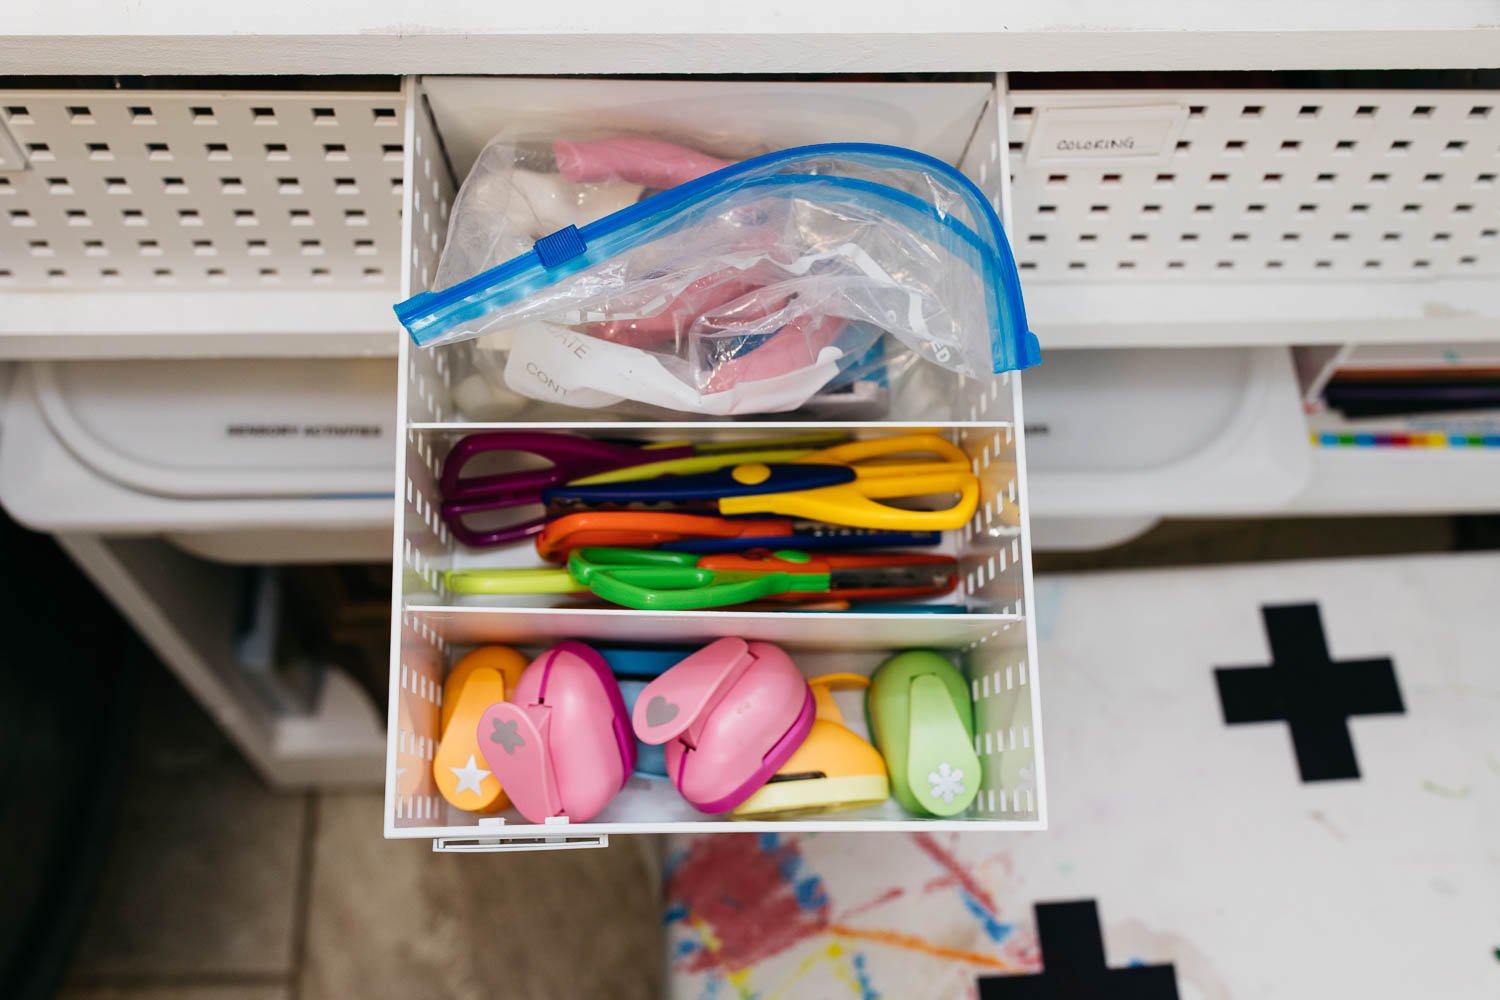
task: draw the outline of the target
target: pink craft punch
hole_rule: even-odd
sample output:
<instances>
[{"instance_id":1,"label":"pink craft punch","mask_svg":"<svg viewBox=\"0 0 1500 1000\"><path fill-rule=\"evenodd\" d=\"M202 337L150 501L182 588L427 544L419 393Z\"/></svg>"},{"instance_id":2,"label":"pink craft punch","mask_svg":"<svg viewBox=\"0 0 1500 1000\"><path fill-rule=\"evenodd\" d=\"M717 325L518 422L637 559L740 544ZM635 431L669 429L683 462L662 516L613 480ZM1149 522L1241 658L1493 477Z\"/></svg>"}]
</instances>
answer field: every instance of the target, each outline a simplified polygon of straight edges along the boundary
<instances>
[{"instance_id":1,"label":"pink craft punch","mask_svg":"<svg viewBox=\"0 0 1500 1000\"><path fill-rule=\"evenodd\" d=\"M492 704L480 718L477 737L488 765L518 810L528 821L540 823L556 816L583 823L595 816L622 790L635 766L636 748L619 686L602 655L580 642L564 641L541 655L528 666L516 686L512 701Z\"/></svg>"},{"instance_id":2,"label":"pink craft punch","mask_svg":"<svg viewBox=\"0 0 1500 1000\"><path fill-rule=\"evenodd\" d=\"M642 691L635 704L633 723L637 737L646 744L666 744L666 762L669 776L685 799L703 813L716 814L733 810L766 783L805 740L815 717L814 697L804 677L782 649L768 643L725 637L696 652L662 674Z\"/></svg>"}]
</instances>

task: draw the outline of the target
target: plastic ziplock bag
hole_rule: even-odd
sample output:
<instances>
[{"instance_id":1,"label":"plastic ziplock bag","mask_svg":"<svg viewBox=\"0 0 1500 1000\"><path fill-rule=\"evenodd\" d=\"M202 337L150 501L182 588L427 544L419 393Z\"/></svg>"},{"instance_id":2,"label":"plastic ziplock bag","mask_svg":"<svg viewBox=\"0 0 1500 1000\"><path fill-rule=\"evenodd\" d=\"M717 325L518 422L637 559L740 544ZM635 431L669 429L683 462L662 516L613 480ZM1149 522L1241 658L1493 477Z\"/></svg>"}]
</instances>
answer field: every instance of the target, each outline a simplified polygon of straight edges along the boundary
<instances>
[{"instance_id":1,"label":"plastic ziplock bag","mask_svg":"<svg viewBox=\"0 0 1500 1000\"><path fill-rule=\"evenodd\" d=\"M998 217L980 190L958 170L924 153L898 147L849 143L799 147L759 156L691 180L579 228L569 226L537 241L532 250L442 290L418 294L395 308L417 345L429 347L480 337L503 357L503 384L523 396L578 407L608 406L629 399L683 411L721 415L792 410L868 355L885 332L926 360L974 379L1039 362L1037 339L1028 332L1015 264Z\"/></svg>"}]
</instances>

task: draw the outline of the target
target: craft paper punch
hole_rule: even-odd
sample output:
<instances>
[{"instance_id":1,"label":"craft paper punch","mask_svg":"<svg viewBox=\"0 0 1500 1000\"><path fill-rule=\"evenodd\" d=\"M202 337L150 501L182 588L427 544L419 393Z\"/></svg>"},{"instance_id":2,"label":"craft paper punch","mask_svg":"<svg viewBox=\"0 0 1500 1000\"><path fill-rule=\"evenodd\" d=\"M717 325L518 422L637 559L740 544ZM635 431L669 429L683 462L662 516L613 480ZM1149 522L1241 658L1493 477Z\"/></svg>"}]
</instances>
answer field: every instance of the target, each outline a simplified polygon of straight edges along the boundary
<instances>
[{"instance_id":1,"label":"craft paper punch","mask_svg":"<svg viewBox=\"0 0 1500 1000\"><path fill-rule=\"evenodd\" d=\"M831 692L838 689L869 688L870 679L854 674L828 674L809 680L817 714L805 741L767 783L732 812L736 818L788 818L809 813L860 808L885 802L890 793L886 765L880 753L867 741L848 728Z\"/></svg>"},{"instance_id":2,"label":"craft paper punch","mask_svg":"<svg viewBox=\"0 0 1500 1000\"><path fill-rule=\"evenodd\" d=\"M982 769L974 748L973 709L968 687L960 672L942 655L929 650L911 650L892 656L875 671L867 697L867 708L873 737L888 766L893 794L904 808L918 815L953 816L966 810L978 793Z\"/></svg>"},{"instance_id":3,"label":"craft paper punch","mask_svg":"<svg viewBox=\"0 0 1500 1000\"><path fill-rule=\"evenodd\" d=\"M564 641L542 654L525 669L511 701L491 705L479 720L476 736L489 765L522 815L535 824L557 816L584 823L598 813L622 790L635 766L635 746L620 688L604 659L594 649L574 641Z\"/></svg>"},{"instance_id":4,"label":"craft paper punch","mask_svg":"<svg viewBox=\"0 0 1500 1000\"><path fill-rule=\"evenodd\" d=\"M812 726L815 714L813 691L786 653L770 643L725 637L691 655L650 683L639 695L632 717L636 735L646 744L666 744L667 773L684 798L703 813L726 813L743 803L774 774L801 745Z\"/></svg>"},{"instance_id":5,"label":"craft paper punch","mask_svg":"<svg viewBox=\"0 0 1500 1000\"><path fill-rule=\"evenodd\" d=\"M483 764L485 759L476 737L480 717L493 704L504 701L515 690L526 664L525 656L512 649L501 646L485 646L470 652L457 662L444 680L439 729L440 738L433 760L433 777L439 792L447 802L458 808L481 813L495 813L504 810L510 803L500 783Z\"/></svg>"}]
</instances>

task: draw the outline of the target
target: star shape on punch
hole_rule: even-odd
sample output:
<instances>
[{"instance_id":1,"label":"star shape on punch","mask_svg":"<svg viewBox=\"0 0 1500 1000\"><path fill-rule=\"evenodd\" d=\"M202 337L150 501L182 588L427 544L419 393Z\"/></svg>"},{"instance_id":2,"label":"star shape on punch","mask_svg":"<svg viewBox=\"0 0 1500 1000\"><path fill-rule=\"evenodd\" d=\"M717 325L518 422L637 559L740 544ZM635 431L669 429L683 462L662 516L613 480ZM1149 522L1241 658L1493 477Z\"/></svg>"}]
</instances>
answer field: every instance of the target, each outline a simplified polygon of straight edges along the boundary
<instances>
[{"instance_id":1,"label":"star shape on punch","mask_svg":"<svg viewBox=\"0 0 1500 1000\"><path fill-rule=\"evenodd\" d=\"M491 772L484 769L478 768L475 755L470 754L465 767L449 767L459 782L455 793L461 793L467 790L482 795L482 785L485 779L491 777Z\"/></svg>"},{"instance_id":2,"label":"star shape on punch","mask_svg":"<svg viewBox=\"0 0 1500 1000\"><path fill-rule=\"evenodd\" d=\"M519 733L517 721L513 719L507 720L494 719L491 737L492 742L501 745L507 754L513 754L516 749L526 745L524 740Z\"/></svg>"}]
</instances>

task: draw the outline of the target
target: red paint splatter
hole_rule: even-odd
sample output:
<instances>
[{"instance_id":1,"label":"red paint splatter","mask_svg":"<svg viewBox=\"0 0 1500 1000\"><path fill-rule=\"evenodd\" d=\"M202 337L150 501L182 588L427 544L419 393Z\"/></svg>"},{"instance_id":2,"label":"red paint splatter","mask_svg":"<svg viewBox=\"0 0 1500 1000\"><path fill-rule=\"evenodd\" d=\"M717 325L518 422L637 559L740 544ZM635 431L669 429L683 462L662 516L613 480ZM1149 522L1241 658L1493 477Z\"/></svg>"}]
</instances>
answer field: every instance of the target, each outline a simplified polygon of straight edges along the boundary
<instances>
[{"instance_id":1,"label":"red paint splatter","mask_svg":"<svg viewBox=\"0 0 1500 1000\"><path fill-rule=\"evenodd\" d=\"M1014 862L1008 854L1001 852L989 856L977 865L975 870L986 870L998 866L1002 877L1010 877L1014 872ZM928 893L948 889L961 884L959 877L950 874L936 876L923 884L922 891Z\"/></svg>"},{"instance_id":2,"label":"red paint splatter","mask_svg":"<svg viewBox=\"0 0 1500 1000\"><path fill-rule=\"evenodd\" d=\"M942 875L933 878L923 884L922 888L924 893L930 893L954 887L959 884L957 879L953 876L949 875Z\"/></svg>"},{"instance_id":3,"label":"red paint splatter","mask_svg":"<svg viewBox=\"0 0 1500 1000\"><path fill-rule=\"evenodd\" d=\"M992 914L998 914L998 909L995 902L970 871L965 868L951 852L941 846L930 833L915 833L911 835L917 846L947 872L949 876Z\"/></svg>"},{"instance_id":4,"label":"red paint splatter","mask_svg":"<svg viewBox=\"0 0 1500 1000\"><path fill-rule=\"evenodd\" d=\"M838 922L843 923L848 921L851 917L868 912L902 897L906 893L904 889L897 887L888 890L876 897L862 904L856 906L840 915Z\"/></svg>"},{"instance_id":5,"label":"red paint splatter","mask_svg":"<svg viewBox=\"0 0 1500 1000\"><path fill-rule=\"evenodd\" d=\"M789 837L768 845L754 834L716 834L697 838L666 884L666 896L673 905L683 907L692 921L706 924L705 945L684 956L680 965L691 973L715 969L733 971L749 967L825 931L829 922L828 902L810 908L797 899L794 874L802 865L799 844Z\"/></svg>"}]
</instances>

